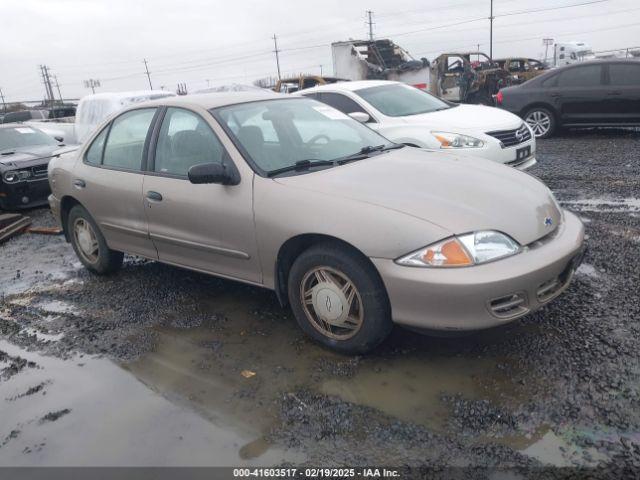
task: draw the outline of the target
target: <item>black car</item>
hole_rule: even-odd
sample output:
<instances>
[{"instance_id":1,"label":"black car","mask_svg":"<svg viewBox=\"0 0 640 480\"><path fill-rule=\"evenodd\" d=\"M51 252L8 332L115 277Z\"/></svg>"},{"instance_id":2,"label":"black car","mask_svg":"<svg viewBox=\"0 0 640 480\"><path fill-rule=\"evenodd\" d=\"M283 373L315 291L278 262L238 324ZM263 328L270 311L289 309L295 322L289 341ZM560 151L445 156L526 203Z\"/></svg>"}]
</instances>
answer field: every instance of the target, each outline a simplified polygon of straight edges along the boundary
<instances>
[{"instance_id":1,"label":"black car","mask_svg":"<svg viewBox=\"0 0 640 480\"><path fill-rule=\"evenodd\" d=\"M37 206L47 204L47 198L50 192L47 174L48 163L56 150L60 150L63 145L50 136L39 130L30 126L18 124L6 125L0 125L0 209L7 210Z\"/></svg>"},{"instance_id":2,"label":"black car","mask_svg":"<svg viewBox=\"0 0 640 480\"><path fill-rule=\"evenodd\" d=\"M43 120L49 118L49 112L46 110L23 110L21 111L11 112L4 115L2 123L6 124L9 123L24 122L34 120Z\"/></svg>"},{"instance_id":3,"label":"black car","mask_svg":"<svg viewBox=\"0 0 640 480\"><path fill-rule=\"evenodd\" d=\"M496 96L496 103L498 107L505 109L522 117L531 128L537 138L548 138L560 127L619 127L640 126L640 60L613 59L580 63L552 70L520 85L501 89Z\"/></svg>"}]
</instances>

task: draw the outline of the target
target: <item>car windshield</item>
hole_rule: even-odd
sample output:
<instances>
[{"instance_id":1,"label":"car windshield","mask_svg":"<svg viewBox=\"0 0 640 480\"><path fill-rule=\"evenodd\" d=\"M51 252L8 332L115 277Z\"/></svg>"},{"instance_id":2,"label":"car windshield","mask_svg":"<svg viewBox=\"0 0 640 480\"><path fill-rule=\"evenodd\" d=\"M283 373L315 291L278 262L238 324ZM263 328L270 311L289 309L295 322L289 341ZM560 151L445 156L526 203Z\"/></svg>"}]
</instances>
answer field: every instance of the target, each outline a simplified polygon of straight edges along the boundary
<instances>
[{"instance_id":1,"label":"car windshield","mask_svg":"<svg viewBox=\"0 0 640 480\"><path fill-rule=\"evenodd\" d=\"M355 93L361 97L384 115L392 117L397 117L408 116L432 112L452 108L449 104L430 94L414 87L400 84L391 84L355 90Z\"/></svg>"},{"instance_id":2,"label":"car windshield","mask_svg":"<svg viewBox=\"0 0 640 480\"><path fill-rule=\"evenodd\" d=\"M301 162L324 162L325 166L330 166L329 161L336 161L342 158L359 153L364 149L392 144L386 139L343 113L315 100L301 98L260 101L223 107L212 110L214 115L227 129L248 155L255 166L265 174L295 165Z\"/></svg>"},{"instance_id":3,"label":"car windshield","mask_svg":"<svg viewBox=\"0 0 640 480\"><path fill-rule=\"evenodd\" d=\"M0 151L3 151L26 147L48 145L56 145L59 143L53 138L41 131L27 126L17 126L10 128L0 128Z\"/></svg>"}]
</instances>

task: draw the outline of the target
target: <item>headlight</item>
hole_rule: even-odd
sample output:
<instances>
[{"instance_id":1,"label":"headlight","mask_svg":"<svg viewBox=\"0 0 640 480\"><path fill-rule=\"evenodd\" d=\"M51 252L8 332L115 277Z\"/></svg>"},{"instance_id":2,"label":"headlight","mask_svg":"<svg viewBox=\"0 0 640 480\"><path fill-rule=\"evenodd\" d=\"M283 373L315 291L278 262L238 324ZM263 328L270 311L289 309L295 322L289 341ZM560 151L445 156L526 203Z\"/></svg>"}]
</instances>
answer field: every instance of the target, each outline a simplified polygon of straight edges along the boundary
<instances>
[{"instance_id":1,"label":"headlight","mask_svg":"<svg viewBox=\"0 0 640 480\"><path fill-rule=\"evenodd\" d=\"M479 148L484 146L484 142L476 138L469 136L460 134L445 132L439 132L435 131L431 134L440 142L441 148L451 149L460 148Z\"/></svg>"},{"instance_id":2,"label":"headlight","mask_svg":"<svg viewBox=\"0 0 640 480\"><path fill-rule=\"evenodd\" d=\"M520 251L520 245L505 234L494 231L480 231L459 236L451 237L409 254L396 260L398 264L407 266L428 267L457 267L477 265L513 255Z\"/></svg>"},{"instance_id":3,"label":"headlight","mask_svg":"<svg viewBox=\"0 0 640 480\"><path fill-rule=\"evenodd\" d=\"M26 170L21 171L14 171L6 172L3 176L3 178L6 183L15 183L19 181L23 181L26 180L32 176L31 172Z\"/></svg>"}]
</instances>

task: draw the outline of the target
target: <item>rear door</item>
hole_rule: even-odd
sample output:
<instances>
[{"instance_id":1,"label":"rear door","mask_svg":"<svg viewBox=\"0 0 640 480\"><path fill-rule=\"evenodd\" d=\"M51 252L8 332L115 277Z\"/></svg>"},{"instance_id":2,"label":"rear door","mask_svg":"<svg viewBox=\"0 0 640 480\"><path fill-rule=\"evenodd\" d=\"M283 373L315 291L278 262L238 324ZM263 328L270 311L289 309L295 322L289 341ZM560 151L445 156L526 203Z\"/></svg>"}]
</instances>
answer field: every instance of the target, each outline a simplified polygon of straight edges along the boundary
<instances>
[{"instance_id":1,"label":"rear door","mask_svg":"<svg viewBox=\"0 0 640 480\"><path fill-rule=\"evenodd\" d=\"M241 178L240 185L203 184L195 185L188 180L187 172L191 166L207 163L223 163L235 168L230 155L220 139L225 135L221 128L211 118L210 122L203 117L211 115L206 111L198 112L183 108L168 107L154 135L151 160L144 178L144 201L150 236L157 250L160 261L220 275L256 283L261 282L253 215L253 196L252 177Z\"/></svg>"},{"instance_id":2,"label":"rear door","mask_svg":"<svg viewBox=\"0 0 640 480\"><path fill-rule=\"evenodd\" d=\"M575 125L586 124L599 124L607 121L607 116L605 106L608 88L605 84L604 68L602 64L588 64L569 67L560 72L557 77L557 85L552 94L560 105L559 109L562 123Z\"/></svg>"},{"instance_id":3,"label":"rear door","mask_svg":"<svg viewBox=\"0 0 640 480\"><path fill-rule=\"evenodd\" d=\"M150 258L157 258L155 247L149 237L142 195L143 178L142 161L148 149L152 127L157 110L156 108L143 108L125 112L116 118L95 137L81 162L76 165L73 181L75 196L89 212L98 224L110 248Z\"/></svg>"},{"instance_id":4,"label":"rear door","mask_svg":"<svg viewBox=\"0 0 640 480\"><path fill-rule=\"evenodd\" d=\"M607 67L607 90L606 94L605 107L609 122L619 124L640 124L640 63L618 62L620 63L610 63Z\"/></svg>"}]
</instances>

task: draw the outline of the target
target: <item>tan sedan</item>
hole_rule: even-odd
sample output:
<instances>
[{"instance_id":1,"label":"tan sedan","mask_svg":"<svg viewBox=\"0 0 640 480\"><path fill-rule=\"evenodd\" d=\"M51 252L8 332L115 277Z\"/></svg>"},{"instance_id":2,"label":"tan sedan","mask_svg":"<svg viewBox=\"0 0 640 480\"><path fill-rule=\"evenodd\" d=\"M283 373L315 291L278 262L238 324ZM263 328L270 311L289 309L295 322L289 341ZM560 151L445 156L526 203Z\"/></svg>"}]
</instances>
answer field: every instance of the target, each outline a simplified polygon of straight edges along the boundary
<instances>
[{"instance_id":1,"label":"tan sedan","mask_svg":"<svg viewBox=\"0 0 640 480\"><path fill-rule=\"evenodd\" d=\"M250 93L223 93L164 99L131 107L103 124L78 153L61 156L50 163L51 206L82 263L95 274L108 274L121 267L124 252L274 290L282 304L289 303L301 328L315 340L342 352L364 352L378 345L388 334L394 322L419 329L474 330L504 324L541 307L566 289L581 258L584 230L577 216L561 210L548 188L532 176L486 160L425 151L394 144L333 108L309 99Z\"/></svg>"}]
</instances>

